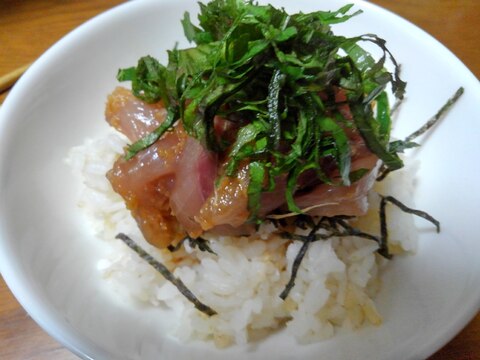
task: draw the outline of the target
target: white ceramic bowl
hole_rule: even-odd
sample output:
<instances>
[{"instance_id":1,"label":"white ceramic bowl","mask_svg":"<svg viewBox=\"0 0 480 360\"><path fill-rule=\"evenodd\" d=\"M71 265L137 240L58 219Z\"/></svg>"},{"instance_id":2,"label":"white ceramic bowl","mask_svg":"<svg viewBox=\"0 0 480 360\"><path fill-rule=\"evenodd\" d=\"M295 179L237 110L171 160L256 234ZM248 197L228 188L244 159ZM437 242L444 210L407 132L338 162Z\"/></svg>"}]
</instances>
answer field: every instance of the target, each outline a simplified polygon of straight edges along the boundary
<instances>
[{"instance_id":1,"label":"white ceramic bowl","mask_svg":"<svg viewBox=\"0 0 480 360\"><path fill-rule=\"evenodd\" d=\"M478 164L480 125L480 89L478 81L450 52L428 35L404 20L369 3L355 3L366 12L336 29L347 34L375 33L388 40L389 46L403 65L403 74L408 83L408 99L402 111L402 124L394 130L400 136L407 134L432 115L459 86L465 86L465 95L428 140L428 145L416 153L421 161L416 202L419 208L433 211L442 222L443 232L438 236L421 232L419 253L415 256L393 261L384 277L386 283L377 301L386 322L379 328L370 328L350 334L343 334L323 343L301 346L281 332L255 345L218 350L207 344L181 344L163 334L171 319L163 311L132 306L129 302L113 296L101 279L96 269L96 261L106 253L105 245L95 239L76 206L79 185L63 161L70 147L106 131L103 115L106 96L116 85L115 75L118 68L133 65L140 56L150 54L165 61L165 50L182 38L180 19L185 11L196 12L196 2L183 0L131 1L89 21L57 43L38 60L12 90L1 109L0 122L0 270L12 291L29 314L52 336L85 359L176 359L206 357L214 359L227 357L261 359L267 358L378 359L418 359L427 357L450 339L478 311L480 295L480 240L475 228L480 202ZM317 11L319 3L306 0L275 0L274 5L282 5L289 11ZM322 9L337 9L345 1L331 0Z\"/></svg>"}]
</instances>

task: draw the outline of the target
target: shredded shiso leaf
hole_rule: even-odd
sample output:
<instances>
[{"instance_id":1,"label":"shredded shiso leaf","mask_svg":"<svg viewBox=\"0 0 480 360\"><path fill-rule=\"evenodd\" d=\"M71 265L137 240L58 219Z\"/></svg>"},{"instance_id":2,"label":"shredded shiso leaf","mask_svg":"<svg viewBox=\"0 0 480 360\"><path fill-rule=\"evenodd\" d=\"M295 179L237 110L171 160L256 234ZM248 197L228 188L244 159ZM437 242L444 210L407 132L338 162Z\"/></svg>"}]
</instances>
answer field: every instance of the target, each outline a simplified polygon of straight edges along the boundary
<instances>
[{"instance_id":1,"label":"shredded shiso leaf","mask_svg":"<svg viewBox=\"0 0 480 360\"><path fill-rule=\"evenodd\" d=\"M141 57L136 67L119 70L117 78L121 81L131 81L133 94L146 102L162 101L168 112L167 119L153 132L128 147L126 154L127 160L155 142L179 120L188 134L197 139L209 150L221 153L230 160L226 167L226 176L235 176L240 164L248 163L250 180L248 189L250 221L262 222L256 216L261 193L274 190L276 178L283 176L288 179L285 194L289 211L301 213L294 200L294 193L300 190L297 179L305 172L313 169L321 182L348 186L366 172L351 172L350 140L347 135L349 131L359 131L369 149L380 158L389 170L401 169L403 163L390 141L391 120L387 92L389 88L397 99L403 98L406 84L399 77L400 68L387 47L385 40L371 34L348 38L333 34L330 25L344 22L362 11L350 12L353 5L347 5L336 11L289 14L282 9L236 0L214 0L206 4L200 3L199 26L193 25L187 12L182 21L185 37L196 46L184 49L174 48L168 52L169 63L165 66L150 56ZM236 139L229 140L215 136L214 119L218 115L234 124L239 129ZM372 43L381 50L382 55L378 61L361 47L361 43ZM338 167L339 178L331 178L321 166L325 161ZM341 107L347 107L352 114L351 118L342 114ZM391 73L384 67L389 61L395 70ZM346 100L338 101L338 93Z\"/></svg>"}]
</instances>

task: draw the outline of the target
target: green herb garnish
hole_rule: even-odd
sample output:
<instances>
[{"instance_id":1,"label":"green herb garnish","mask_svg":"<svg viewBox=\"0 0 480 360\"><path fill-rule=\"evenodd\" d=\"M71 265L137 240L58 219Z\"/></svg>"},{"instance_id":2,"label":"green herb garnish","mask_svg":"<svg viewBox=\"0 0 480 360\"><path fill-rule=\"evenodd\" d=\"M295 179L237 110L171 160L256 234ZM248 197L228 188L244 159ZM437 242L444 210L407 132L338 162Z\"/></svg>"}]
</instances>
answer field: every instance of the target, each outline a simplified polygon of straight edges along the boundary
<instances>
[{"instance_id":1,"label":"green herb garnish","mask_svg":"<svg viewBox=\"0 0 480 360\"><path fill-rule=\"evenodd\" d=\"M349 38L333 34L330 25L346 21L362 11L350 12L352 5L347 5L336 11L289 14L270 5L263 6L240 0L215 0L205 4L200 3L199 24L194 26L187 12L182 20L185 36L196 46L185 49L172 48L166 67L150 56L141 57L136 67L120 70L118 76L119 81L131 81L133 93L148 103L162 100L168 111L168 118L157 130L128 147L126 157L130 158L155 142L179 119L189 135L194 137L210 150L222 153L229 161L226 167L226 176L235 176L240 162L249 164L249 200L250 220L255 222L261 193L275 189L275 179L282 177L288 179L285 195L289 211L301 213L293 198L299 189L298 178L307 171L314 171L319 182L349 185L352 178L358 180L360 173L351 171L351 146L348 134L352 131L360 133L369 149L382 160L386 168L394 170L404 166L395 147L389 144L391 125L387 88L400 100L403 96L406 84L399 78L399 66L387 48L384 40L370 34ZM215 115L237 124L238 133L233 142L217 138L213 124ZM365 42L375 44L383 54L377 61L360 46ZM321 168L324 161L335 164L340 179L331 178L333 172ZM384 68L388 60L395 69L391 73ZM340 94L346 99L341 101L335 98Z\"/></svg>"}]
</instances>

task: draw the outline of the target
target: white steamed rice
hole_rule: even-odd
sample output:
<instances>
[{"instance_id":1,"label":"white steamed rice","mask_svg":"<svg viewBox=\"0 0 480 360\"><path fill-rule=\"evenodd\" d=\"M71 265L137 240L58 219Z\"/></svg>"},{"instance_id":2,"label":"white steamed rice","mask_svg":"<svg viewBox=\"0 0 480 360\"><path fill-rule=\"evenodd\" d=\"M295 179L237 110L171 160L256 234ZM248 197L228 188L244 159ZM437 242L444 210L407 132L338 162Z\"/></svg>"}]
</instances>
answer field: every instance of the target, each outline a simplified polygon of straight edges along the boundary
<instances>
[{"instance_id":1,"label":"white steamed rice","mask_svg":"<svg viewBox=\"0 0 480 360\"><path fill-rule=\"evenodd\" d=\"M289 279L293 262L301 246L300 241L290 242L272 234L273 225L263 225L256 236L236 238L224 237L208 237L211 247L217 255L193 249L186 242L184 248L174 253L159 250L149 245L144 239L120 196L113 191L105 175L117 157L121 155L126 142L122 136L112 132L103 138L85 141L83 145L73 148L68 157L68 162L85 186L79 203L100 238L111 244L111 255L98 263L99 272L110 285L136 300L151 306L172 308L178 318L178 327L172 330L172 335L184 341L192 339L212 340L218 348L253 341L282 326L302 344L332 337L339 328L355 329L363 326L380 325L382 320L373 300L380 289L382 268L388 263L376 253L378 243L360 238L335 238L311 244L298 272L294 287L285 302L279 296ZM180 294L176 288L114 236L120 232L125 233L175 273L201 301L217 311L218 315L209 317L198 311ZM416 251L416 239L412 216L403 213L391 205L388 210L391 250L396 253ZM412 200L411 181L404 171L399 171L379 184L381 193L394 195L403 200ZM378 233L378 195L372 194L370 198L371 209L365 218L354 225L368 232Z\"/></svg>"}]
</instances>

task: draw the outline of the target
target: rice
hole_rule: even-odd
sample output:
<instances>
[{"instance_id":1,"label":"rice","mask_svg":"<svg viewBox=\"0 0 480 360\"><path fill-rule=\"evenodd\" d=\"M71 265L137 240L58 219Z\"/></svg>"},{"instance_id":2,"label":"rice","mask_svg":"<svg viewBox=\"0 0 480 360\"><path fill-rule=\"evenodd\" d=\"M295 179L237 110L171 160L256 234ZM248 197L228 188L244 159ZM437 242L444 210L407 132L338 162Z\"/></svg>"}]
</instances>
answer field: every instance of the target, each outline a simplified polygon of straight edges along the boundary
<instances>
[{"instance_id":1,"label":"rice","mask_svg":"<svg viewBox=\"0 0 480 360\"><path fill-rule=\"evenodd\" d=\"M125 137L113 132L102 138L86 141L83 145L73 148L68 155L68 162L77 176L81 178L84 185L79 204L99 237L111 245L111 254L98 262L99 273L112 288L136 301L155 307L172 309L179 321L170 334L183 341L198 340L212 341L217 347L226 347L235 344L244 344L261 338L281 327L301 343L308 343L332 337L339 328L353 329L382 323L382 318L375 306L374 300L381 287L381 272L387 262L375 252L379 248L376 242L361 238L333 238L311 244L300 266L294 286L285 301L279 297L290 277L293 263L302 243L298 241L288 241L274 234L272 224L263 224L255 236L235 238L206 236L215 255L192 247L187 243L177 252L161 251L146 242L120 196L113 191L105 175L117 157L121 155L126 142ZM120 232L125 233L157 259L171 269L200 300L217 311L217 315L209 317L199 311L169 282L115 237ZM414 252L417 246L413 218L390 205L387 216L396 220L389 222L390 250L395 253ZM394 195L402 199L412 199L412 182L405 171L398 171L379 184L381 193ZM369 213L354 224L368 232L379 233L378 212L379 196L372 192L369 199L370 205Z\"/></svg>"}]
</instances>

